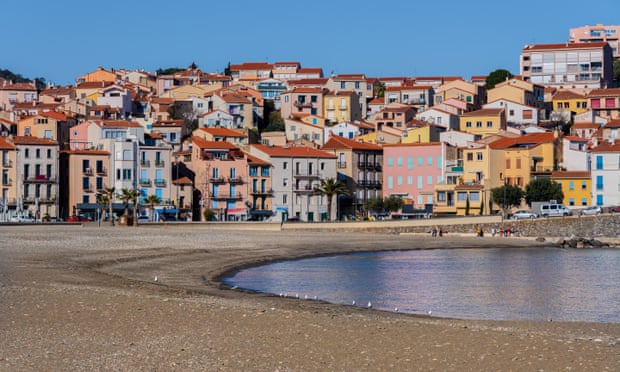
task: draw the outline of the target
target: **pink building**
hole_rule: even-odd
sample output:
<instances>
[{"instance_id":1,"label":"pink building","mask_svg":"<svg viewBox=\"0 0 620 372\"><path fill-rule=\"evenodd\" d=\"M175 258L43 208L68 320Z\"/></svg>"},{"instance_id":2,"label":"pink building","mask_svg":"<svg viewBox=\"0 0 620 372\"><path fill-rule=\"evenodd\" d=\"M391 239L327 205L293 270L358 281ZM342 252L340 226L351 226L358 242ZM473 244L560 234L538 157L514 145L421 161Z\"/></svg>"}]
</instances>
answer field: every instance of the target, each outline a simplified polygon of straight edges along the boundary
<instances>
[{"instance_id":1,"label":"pink building","mask_svg":"<svg viewBox=\"0 0 620 372\"><path fill-rule=\"evenodd\" d=\"M385 197L392 195L400 196L407 201L413 202L415 208L423 208L425 204L434 204L434 186L443 181L445 143L433 142L426 143L395 144L383 145L383 193Z\"/></svg>"}]
</instances>

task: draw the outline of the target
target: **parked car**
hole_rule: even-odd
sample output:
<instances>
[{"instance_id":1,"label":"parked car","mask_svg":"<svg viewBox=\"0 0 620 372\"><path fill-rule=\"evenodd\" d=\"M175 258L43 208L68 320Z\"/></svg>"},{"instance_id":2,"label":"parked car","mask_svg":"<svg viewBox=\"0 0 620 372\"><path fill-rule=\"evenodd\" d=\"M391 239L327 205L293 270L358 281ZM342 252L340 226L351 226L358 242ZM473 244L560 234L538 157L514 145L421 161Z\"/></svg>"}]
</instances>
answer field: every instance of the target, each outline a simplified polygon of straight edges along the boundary
<instances>
[{"instance_id":1,"label":"parked car","mask_svg":"<svg viewBox=\"0 0 620 372\"><path fill-rule=\"evenodd\" d=\"M572 215L572 211L562 204L545 203L540 206L541 216L546 217L564 216L568 216Z\"/></svg>"},{"instance_id":2,"label":"parked car","mask_svg":"<svg viewBox=\"0 0 620 372\"><path fill-rule=\"evenodd\" d=\"M528 210L518 210L512 214L511 218L516 220L521 219L532 219L537 218L540 216L538 214Z\"/></svg>"},{"instance_id":3,"label":"parked car","mask_svg":"<svg viewBox=\"0 0 620 372\"><path fill-rule=\"evenodd\" d=\"M89 220L86 216L82 215L71 215L73 216L69 216L66 220L66 222L88 222Z\"/></svg>"},{"instance_id":4,"label":"parked car","mask_svg":"<svg viewBox=\"0 0 620 372\"><path fill-rule=\"evenodd\" d=\"M611 206L613 207L609 207L609 213L620 213L620 206Z\"/></svg>"},{"instance_id":5,"label":"parked car","mask_svg":"<svg viewBox=\"0 0 620 372\"><path fill-rule=\"evenodd\" d=\"M598 215L602 213L602 210L600 206L591 206L584 209L579 212L579 215Z\"/></svg>"},{"instance_id":6,"label":"parked car","mask_svg":"<svg viewBox=\"0 0 620 372\"><path fill-rule=\"evenodd\" d=\"M35 218L27 216L18 216L11 218L11 222L26 223L32 223L36 222Z\"/></svg>"}]
</instances>

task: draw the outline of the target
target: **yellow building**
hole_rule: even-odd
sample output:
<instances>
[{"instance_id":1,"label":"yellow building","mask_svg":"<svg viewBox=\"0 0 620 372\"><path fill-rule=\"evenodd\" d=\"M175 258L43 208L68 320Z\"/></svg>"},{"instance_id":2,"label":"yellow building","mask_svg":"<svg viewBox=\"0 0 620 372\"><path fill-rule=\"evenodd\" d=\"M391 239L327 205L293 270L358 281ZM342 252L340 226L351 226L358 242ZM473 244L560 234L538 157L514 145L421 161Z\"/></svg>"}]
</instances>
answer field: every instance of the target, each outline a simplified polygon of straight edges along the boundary
<instances>
[{"instance_id":1,"label":"yellow building","mask_svg":"<svg viewBox=\"0 0 620 372\"><path fill-rule=\"evenodd\" d=\"M98 67L97 70L78 77L76 79L77 84L83 83L98 82L114 82L121 79L121 77L119 73L113 69L110 71L105 70L103 67Z\"/></svg>"},{"instance_id":2,"label":"yellow building","mask_svg":"<svg viewBox=\"0 0 620 372\"><path fill-rule=\"evenodd\" d=\"M361 120L361 110L359 101L359 97L355 91L334 91L336 92L331 92L325 95L323 99L323 117L327 118L330 122L357 121Z\"/></svg>"},{"instance_id":3,"label":"yellow building","mask_svg":"<svg viewBox=\"0 0 620 372\"><path fill-rule=\"evenodd\" d=\"M26 117L18 122L17 127L17 136L30 136L50 139L58 141L67 139L59 138L59 134L58 131L63 129L59 123L64 123L65 130L68 130L67 118L65 114L53 111L45 111L47 112L42 112L38 115Z\"/></svg>"},{"instance_id":4,"label":"yellow building","mask_svg":"<svg viewBox=\"0 0 620 372\"><path fill-rule=\"evenodd\" d=\"M191 97L198 97L202 98L210 91L201 86L191 85L180 85L182 86L175 87L167 91L160 96L160 97L171 98L178 100L183 100L187 99Z\"/></svg>"},{"instance_id":5,"label":"yellow building","mask_svg":"<svg viewBox=\"0 0 620 372\"><path fill-rule=\"evenodd\" d=\"M484 136L491 134L495 134L502 130L506 130L506 117L504 109L494 108L490 108L464 113L460 118L460 131L476 135Z\"/></svg>"},{"instance_id":6,"label":"yellow building","mask_svg":"<svg viewBox=\"0 0 620 372\"><path fill-rule=\"evenodd\" d=\"M592 197L591 194L591 171L553 171L550 178L561 185L564 196L562 203L568 206L590 206Z\"/></svg>"},{"instance_id":7,"label":"yellow building","mask_svg":"<svg viewBox=\"0 0 620 372\"><path fill-rule=\"evenodd\" d=\"M416 143L437 142L441 141L440 140L439 134L446 129L444 128L433 125L425 124L426 125L421 125L407 129L402 138L400 142L404 144L409 143Z\"/></svg>"},{"instance_id":8,"label":"yellow building","mask_svg":"<svg viewBox=\"0 0 620 372\"><path fill-rule=\"evenodd\" d=\"M588 99L585 95L581 94L568 90L562 90L564 91L559 91L553 95L552 99L553 111L562 111L573 112L579 114L588 111Z\"/></svg>"},{"instance_id":9,"label":"yellow building","mask_svg":"<svg viewBox=\"0 0 620 372\"><path fill-rule=\"evenodd\" d=\"M465 81L461 79L457 79L446 83L438 87L434 95L434 100L435 106L445 101L452 98L460 100L465 102L473 108L479 108L484 101L485 103L485 87Z\"/></svg>"},{"instance_id":10,"label":"yellow building","mask_svg":"<svg viewBox=\"0 0 620 372\"><path fill-rule=\"evenodd\" d=\"M525 105L540 108L542 108L544 104L544 87L533 83L524 81L518 78L514 77L503 82L496 84L493 89L488 90L487 95L487 102L493 102L500 99L505 99Z\"/></svg>"}]
</instances>

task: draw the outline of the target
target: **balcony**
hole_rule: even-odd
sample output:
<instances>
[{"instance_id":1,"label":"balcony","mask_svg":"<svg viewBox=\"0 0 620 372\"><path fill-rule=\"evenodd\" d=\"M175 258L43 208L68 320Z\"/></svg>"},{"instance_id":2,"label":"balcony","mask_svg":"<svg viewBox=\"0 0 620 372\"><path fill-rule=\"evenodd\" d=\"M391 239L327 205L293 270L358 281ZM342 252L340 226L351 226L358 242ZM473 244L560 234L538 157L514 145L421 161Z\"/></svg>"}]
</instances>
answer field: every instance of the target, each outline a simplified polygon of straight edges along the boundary
<instances>
[{"instance_id":1,"label":"balcony","mask_svg":"<svg viewBox=\"0 0 620 372\"><path fill-rule=\"evenodd\" d=\"M93 187L94 186L90 183L86 184L83 184L82 187L82 191L86 193L90 193L94 192Z\"/></svg>"},{"instance_id":2,"label":"balcony","mask_svg":"<svg viewBox=\"0 0 620 372\"><path fill-rule=\"evenodd\" d=\"M318 173L314 173L310 171L306 170L297 170L294 175L294 177L299 178L318 178L320 177Z\"/></svg>"},{"instance_id":3,"label":"balcony","mask_svg":"<svg viewBox=\"0 0 620 372\"><path fill-rule=\"evenodd\" d=\"M217 194L209 193L209 197L213 200L240 200L242 199L242 195L241 193L231 194L225 194L219 193Z\"/></svg>"},{"instance_id":4,"label":"balcony","mask_svg":"<svg viewBox=\"0 0 620 372\"><path fill-rule=\"evenodd\" d=\"M303 102L295 101L293 105L299 109L308 108L312 108L313 106L314 105L310 102Z\"/></svg>"},{"instance_id":5,"label":"balcony","mask_svg":"<svg viewBox=\"0 0 620 372\"><path fill-rule=\"evenodd\" d=\"M209 180L210 183L225 183L226 181L227 180L223 177L210 177Z\"/></svg>"},{"instance_id":6,"label":"balcony","mask_svg":"<svg viewBox=\"0 0 620 372\"><path fill-rule=\"evenodd\" d=\"M243 179L240 177L229 177L228 180L229 183L234 184L243 184Z\"/></svg>"},{"instance_id":7,"label":"balcony","mask_svg":"<svg viewBox=\"0 0 620 372\"><path fill-rule=\"evenodd\" d=\"M357 182L358 186L368 188L373 188L378 189L382 188L382 182L377 180L358 180Z\"/></svg>"},{"instance_id":8,"label":"balcony","mask_svg":"<svg viewBox=\"0 0 620 372\"><path fill-rule=\"evenodd\" d=\"M154 185L157 187L165 187L166 185L166 180L161 179L158 179L154 180Z\"/></svg>"},{"instance_id":9,"label":"balcony","mask_svg":"<svg viewBox=\"0 0 620 372\"><path fill-rule=\"evenodd\" d=\"M151 180L149 179L142 179L142 177L139 181L140 186L144 186L149 187L151 186Z\"/></svg>"},{"instance_id":10,"label":"balcony","mask_svg":"<svg viewBox=\"0 0 620 372\"><path fill-rule=\"evenodd\" d=\"M24 176L23 181L25 183L55 183L56 181L56 177L49 177L45 175L37 175L35 176Z\"/></svg>"},{"instance_id":11,"label":"balcony","mask_svg":"<svg viewBox=\"0 0 620 372\"><path fill-rule=\"evenodd\" d=\"M82 170L83 175L89 176L92 176L93 174L93 172L91 168L86 168Z\"/></svg>"},{"instance_id":12,"label":"balcony","mask_svg":"<svg viewBox=\"0 0 620 372\"><path fill-rule=\"evenodd\" d=\"M346 168L346 161L341 161L343 162L337 162L337 168L342 169L342 168Z\"/></svg>"},{"instance_id":13,"label":"balcony","mask_svg":"<svg viewBox=\"0 0 620 372\"><path fill-rule=\"evenodd\" d=\"M256 196L272 196L273 194L273 190L271 189L267 189L269 190L252 190L250 193L251 195Z\"/></svg>"},{"instance_id":14,"label":"balcony","mask_svg":"<svg viewBox=\"0 0 620 372\"><path fill-rule=\"evenodd\" d=\"M329 111L334 111L335 109L335 107L333 106L330 106L326 107L326 110Z\"/></svg>"},{"instance_id":15,"label":"balcony","mask_svg":"<svg viewBox=\"0 0 620 372\"><path fill-rule=\"evenodd\" d=\"M294 192L299 193L309 194L314 192L314 188L310 185L305 185L301 186L301 185L299 186L294 186L293 189Z\"/></svg>"},{"instance_id":16,"label":"balcony","mask_svg":"<svg viewBox=\"0 0 620 372\"><path fill-rule=\"evenodd\" d=\"M140 163L141 167L147 168L151 166L151 164L149 160L141 160Z\"/></svg>"},{"instance_id":17,"label":"balcony","mask_svg":"<svg viewBox=\"0 0 620 372\"><path fill-rule=\"evenodd\" d=\"M97 175L107 175L107 170L103 167L99 167L101 168L97 168L96 171L95 171Z\"/></svg>"},{"instance_id":18,"label":"balcony","mask_svg":"<svg viewBox=\"0 0 620 372\"><path fill-rule=\"evenodd\" d=\"M160 160L161 161L156 161L155 163L155 167L159 168L163 168L165 166L165 162Z\"/></svg>"},{"instance_id":19,"label":"balcony","mask_svg":"<svg viewBox=\"0 0 620 372\"><path fill-rule=\"evenodd\" d=\"M9 159L5 159L7 160L3 160L2 165L2 167L7 168L12 168L13 166L13 161Z\"/></svg>"},{"instance_id":20,"label":"balcony","mask_svg":"<svg viewBox=\"0 0 620 372\"><path fill-rule=\"evenodd\" d=\"M348 110L348 106L344 105L340 105L339 108L340 111L346 111Z\"/></svg>"},{"instance_id":21,"label":"balcony","mask_svg":"<svg viewBox=\"0 0 620 372\"><path fill-rule=\"evenodd\" d=\"M2 180L2 186L12 186L13 182L12 183L12 179L8 178L6 178Z\"/></svg>"}]
</instances>

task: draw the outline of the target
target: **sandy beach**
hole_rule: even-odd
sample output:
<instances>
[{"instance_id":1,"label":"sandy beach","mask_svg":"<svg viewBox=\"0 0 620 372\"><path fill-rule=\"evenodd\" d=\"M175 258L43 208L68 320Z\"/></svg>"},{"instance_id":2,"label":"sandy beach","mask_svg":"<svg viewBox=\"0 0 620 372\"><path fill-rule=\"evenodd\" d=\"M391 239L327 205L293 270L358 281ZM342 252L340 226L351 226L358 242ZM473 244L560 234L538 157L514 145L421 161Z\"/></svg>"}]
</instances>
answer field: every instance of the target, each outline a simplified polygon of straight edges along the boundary
<instances>
[{"instance_id":1,"label":"sandy beach","mask_svg":"<svg viewBox=\"0 0 620 372\"><path fill-rule=\"evenodd\" d=\"M454 248L545 245L531 240L479 238L456 236L433 238L425 236L369 233L284 230L268 225L235 230L198 226L99 227L87 223L83 226L0 226L0 371L66 371L117 370L121 371L256 370L260 371L319 370L387 370L616 371L620 370L620 324L598 323L474 321L397 314L320 302L240 292L222 288L217 279L236 268L273 260L366 250Z\"/></svg>"}]
</instances>

